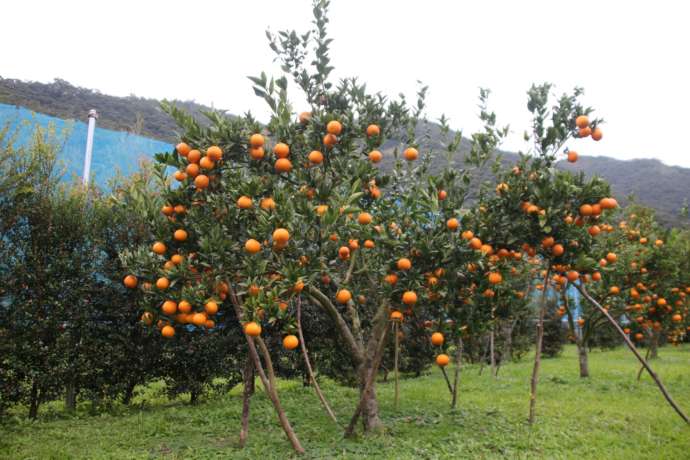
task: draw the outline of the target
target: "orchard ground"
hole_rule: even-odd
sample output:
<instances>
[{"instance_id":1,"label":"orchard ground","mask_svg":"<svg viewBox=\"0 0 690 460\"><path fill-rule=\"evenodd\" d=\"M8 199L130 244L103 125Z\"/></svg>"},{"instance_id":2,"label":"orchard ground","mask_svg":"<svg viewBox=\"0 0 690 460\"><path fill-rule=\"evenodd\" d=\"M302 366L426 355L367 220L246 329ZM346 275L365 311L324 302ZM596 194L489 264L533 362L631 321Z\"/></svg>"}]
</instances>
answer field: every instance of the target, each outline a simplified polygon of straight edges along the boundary
<instances>
[{"instance_id":1,"label":"orchard ground","mask_svg":"<svg viewBox=\"0 0 690 460\"><path fill-rule=\"evenodd\" d=\"M344 441L341 430L322 411L311 388L303 387L300 380L280 382L281 397L307 452L305 458L531 458L681 459L690 456L690 428L679 420L646 373L638 384L635 379L638 365L631 353L622 347L612 351L593 351L590 356L591 379L579 379L575 347L569 345L560 357L543 361L537 423L532 428L526 424L528 384L532 363L529 357L502 367L495 381L486 368L480 376L478 364L464 367L461 377L459 408L454 412L449 409L449 392L438 368L419 378L404 378L401 383L401 403L397 412L393 408L393 380L378 386L387 433ZM269 402L259 385L253 399L249 441L244 451L237 448L241 407L241 386L226 394L206 397L199 405L190 406L185 398L168 401L159 383L141 389L131 408L119 406L101 415L89 415L85 405L76 416L66 416L57 402L46 405L36 423L19 416L5 424L0 442L0 458L290 458L295 455L286 441ZM675 348L664 347L653 365L681 406L690 409L690 345ZM343 424L347 422L358 395L355 389L342 387L330 382L323 382L323 388Z\"/></svg>"}]
</instances>

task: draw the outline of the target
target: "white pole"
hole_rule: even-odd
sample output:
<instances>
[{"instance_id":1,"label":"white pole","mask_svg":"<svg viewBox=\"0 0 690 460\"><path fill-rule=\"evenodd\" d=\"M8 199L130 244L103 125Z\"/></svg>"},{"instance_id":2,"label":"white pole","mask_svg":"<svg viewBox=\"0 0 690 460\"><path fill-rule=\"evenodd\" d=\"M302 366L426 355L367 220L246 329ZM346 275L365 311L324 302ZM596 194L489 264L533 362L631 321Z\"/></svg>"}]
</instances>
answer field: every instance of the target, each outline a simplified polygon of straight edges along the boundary
<instances>
[{"instance_id":1,"label":"white pole","mask_svg":"<svg viewBox=\"0 0 690 460\"><path fill-rule=\"evenodd\" d=\"M93 142L96 120L99 117L95 109L90 109L88 116L88 126L86 147L84 163L83 174L83 185L88 186L90 175L92 156Z\"/></svg>"}]
</instances>

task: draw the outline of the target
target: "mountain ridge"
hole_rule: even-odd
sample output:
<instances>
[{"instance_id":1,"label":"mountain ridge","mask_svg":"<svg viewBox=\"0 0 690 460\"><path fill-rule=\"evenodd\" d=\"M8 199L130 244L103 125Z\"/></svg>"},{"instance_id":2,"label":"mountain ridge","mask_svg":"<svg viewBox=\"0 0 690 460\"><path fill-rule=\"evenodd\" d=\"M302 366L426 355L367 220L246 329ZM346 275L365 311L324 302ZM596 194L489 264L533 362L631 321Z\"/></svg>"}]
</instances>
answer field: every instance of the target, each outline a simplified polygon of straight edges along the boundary
<instances>
[{"instance_id":1,"label":"mountain ridge","mask_svg":"<svg viewBox=\"0 0 690 460\"><path fill-rule=\"evenodd\" d=\"M110 96L91 89L77 87L59 78L50 83L30 82L0 77L0 103L12 105L65 120L84 120L89 109L96 108L99 112L98 127L128 133L163 142L153 143L156 147L174 143L178 137L176 124L160 107L159 100L134 96L122 97ZM682 215L681 210L690 200L690 169L677 166L669 166L657 159L647 158L620 160L607 156L591 156L581 155L577 163L558 162L558 167L573 171L583 171L587 176L598 175L610 182L614 193L622 203L627 203L632 196L640 203L656 209L660 220L666 224L683 225L690 223L687 217ZM190 101L172 101L197 117L212 108ZM430 146L437 150L440 130L437 124L430 122L419 128L429 130ZM516 153L501 151L503 161L510 162L518 158ZM122 171L131 171L134 166L123 161L132 161L131 156L121 158ZM94 168L107 177L107 171L112 168L112 158L108 166L100 168L97 163ZM432 167L439 167L444 160L440 156L432 161ZM464 139L462 145L466 148L468 140ZM141 145L150 146L144 140Z\"/></svg>"}]
</instances>

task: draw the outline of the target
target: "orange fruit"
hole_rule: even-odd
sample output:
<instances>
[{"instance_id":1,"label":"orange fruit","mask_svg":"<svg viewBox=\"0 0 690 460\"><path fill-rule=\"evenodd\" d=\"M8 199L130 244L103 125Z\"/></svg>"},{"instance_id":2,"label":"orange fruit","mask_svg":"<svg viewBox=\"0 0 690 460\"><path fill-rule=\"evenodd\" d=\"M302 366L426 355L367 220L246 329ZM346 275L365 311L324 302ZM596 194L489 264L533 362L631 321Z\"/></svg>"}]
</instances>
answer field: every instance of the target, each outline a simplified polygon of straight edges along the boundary
<instances>
[{"instance_id":1,"label":"orange fruit","mask_svg":"<svg viewBox=\"0 0 690 460\"><path fill-rule=\"evenodd\" d=\"M595 237L601 233L601 230L599 226L595 225L593 225L588 229L588 233L593 237Z\"/></svg>"},{"instance_id":2,"label":"orange fruit","mask_svg":"<svg viewBox=\"0 0 690 460\"><path fill-rule=\"evenodd\" d=\"M444 190L440 190L438 193L438 200L441 201L445 200L447 197L447 192Z\"/></svg>"},{"instance_id":3,"label":"orange fruit","mask_svg":"<svg viewBox=\"0 0 690 460\"><path fill-rule=\"evenodd\" d=\"M332 134L326 134L323 138L323 143L327 148L331 148L332 147L337 143L337 139L336 135Z\"/></svg>"},{"instance_id":4,"label":"orange fruit","mask_svg":"<svg viewBox=\"0 0 690 460\"><path fill-rule=\"evenodd\" d=\"M371 214L364 212L363 212L359 214L358 219L358 223L362 225L367 225L371 223L372 222L372 218Z\"/></svg>"},{"instance_id":5,"label":"orange fruit","mask_svg":"<svg viewBox=\"0 0 690 460\"><path fill-rule=\"evenodd\" d=\"M183 142L181 142L176 145L176 149L177 153L184 157L186 157L189 153L191 151L191 147L187 144Z\"/></svg>"},{"instance_id":6,"label":"orange fruit","mask_svg":"<svg viewBox=\"0 0 690 460\"><path fill-rule=\"evenodd\" d=\"M502 281L502 275L497 272L493 272L489 274L488 279L490 283L495 285L501 283Z\"/></svg>"},{"instance_id":7,"label":"orange fruit","mask_svg":"<svg viewBox=\"0 0 690 460\"><path fill-rule=\"evenodd\" d=\"M188 238L188 234L185 230L181 229L179 229L174 232L174 239L181 242L186 240Z\"/></svg>"},{"instance_id":8,"label":"orange fruit","mask_svg":"<svg viewBox=\"0 0 690 460\"><path fill-rule=\"evenodd\" d=\"M584 216L588 216L592 215L593 211L592 206L588 204L584 204L579 208L580 215Z\"/></svg>"},{"instance_id":9,"label":"orange fruit","mask_svg":"<svg viewBox=\"0 0 690 460\"><path fill-rule=\"evenodd\" d=\"M253 147L249 149L249 151L250 157L254 160L259 160L263 159L265 155L265 151L263 147L259 147L255 148Z\"/></svg>"},{"instance_id":10,"label":"orange fruit","mask_svg":"<svg viewBox=\"0 0 690 460\"><path fill-rule=\"evenodd\" d=\"M191 163L195 164L199 162L201 158L201 152L198 150L191 150L187 156L187 160Z\"/></svg>"},{"instance_id":11,"label":"orange fruit","mask_svg":"<svg viewBox=\"0 0 690 460\"><path fill-rule=\"evenodd\" d=\"M190 313L192 309L192 305L187 301L185 300L181 300L177 306L178 311L183 314Z\"/></svg>"},{"instance_id":12,"label":"orange fruit","mask_svg":"<svg viewBox=\"0 0 690 460\"><path fill-rule=\"evenodd\" d=\"M160 277L156 282L156 287L160 290L164 290L168 288L170 283L168 279L164 277Z\"/></svg>"},{"instance_id":13,"label":"orange fruit","mask_svg":"<svg viewBox=\"0 0 690 460\"><path fill-rule=\"evenodd\" d=\"M124 278L123 283L127 288L132 289L136 288L137 284L138 284L138 280L136 276L129 274L131 275L126 275Z\"/></svg>"},{"instance_id":14,"label":"orange fruit","mask_svg":"<svg viewBox=\"0 0 690 460\"><path fill-rule=\"evenodd\" d=\"M192 315L192 322L194 325L199 327L204 326L208 318L207 317L205 313L198 312Z\"/></svg>"},{"instance_id":15,"label":"orange fruit","mask_svg":"<svg viewBox=\"0 0 690 460\"><path fill-rule=\"evenodd\" d=\"M600 141L602 138L603 137L603 133L601 129L597 127L592 131L591 136L594 141Z\"/></svg>"},{"instance_id":16,"label":"orange fruit","mask_svg":"<svg viewBox=\"0 0 690 460\"><path fill-rule=\"evenodd\" d=\"M180 170L179 170L174 173L174 177L177 181L181 182L185 180L187 178L187 174L184 172Z\"/></svg>"},{"instance_id":17,"label":"orange fruit","mask_svg":"<svg viewBox=\"0 0 690 460\"><path fill-rule=\"evenodd\" d=\"M283 340L283 347L288 350L293 350L297 348L299 344L299 342L298 338L294 335L290 334L290 335L285 336Z\"/></svg>"},{"instance_id":18,"label":"orange fruit","mask_svg":"<svg viewBox=\"0 0 690 460\"><path fill-rule=\"evenodd\" d=\"M592 275L592 280L595 281L600 281L602 278L602 276L600 272L594 272Z\"/></svg>"},{"instance_id":19,"label":"orange fruit","mask_svg":"<svg viewBox=\"0 0 690 460\"><path fill-rule=\"evenodd\" d=\"M542 245L544 248L548 248L552 247L555 243L555 239L551 236L546 236L542 241Z\"/></svg>"},{"instance_id":20,"label":"orange fruit","mask_svg":"<svg viewBox=\"0 0 690 460\"><path fill-rule=\"evenodd\" d=\"M383 156L381 152L378 150L374 150L370 152L368 156L369 160L373 163L378 163L382 160Z\"/></svg>"},{"instance_id":21,"label":"orange fruit","mask_svg":"<svg viewBox=\"0 0 690 460\"><path fill-rule=\"evenodd\" d=\"M260 325L257 323L253 321L252 321L245 324L243 330L244 328L244 333L250 336L254 337L258 337L261 333L262 329Z\"/></svg>"},{"instance_id":22,"label":"orange fruit","mask_svg":"<svg viewBox=\"0 0 690 460\"><path fill-rule=\"evenodd\" d=\"M577 162L578 158L578 154L576 151L572 151L572 150L568 152L567 156L567 160L568 162L573 163Z\"/></svg>"},{"instance_id":23,"label":"orange fruit","mask_svg":"<svg viewBox=\"0 0 690 460\"><path fill-rule=\"evenodd\" d=\"M248 239L245 244L245 251L251 254L255 254L258 253L261 249L261 245L257 240L253 239Z\"/></svg>"},{"instance_id":24,"label":"orange fruit","mask_svg":"<svg viewBox=\"0 0 690 460\"><path fill-rule=\"evenodd\" d=\"M210 170L214 168L215 164L208 156L206 156L201 159L199 164L201 168L205 169Z\"/></svg>"},{"instance_id":25,"label":"orange fruit","mask_svg":"<svg viewBox=\"0 0 690 460\"><path fill-rule=\"evenodd\" d=\"M195 177L194 183L196 188L199 189L204 189L208 187L209 183L209 177L205 175L202 174Z\"/></svg>"},{"instance_id":26,"label":"orange fruit","mask_svg":"<svg viewBox=\"0 0 690 460\"><path fill-rule=\"evenodd\" d=\"M617 260L617 256L615 253L611 252L609 252L606 256L606 258L607 262L611 263L615 263Z\"/></svg>"},{"instance_id":27,"label":"orange fruit","mask_svg":"<svg viewBox=\"0 0 690 460\"><path fill-rule=\"evenodd\" d=\"M185 206L180 204L181 205L176 205L174 208L174 212L177 214L182 214L186 213L186 208Z\"/></svg>"},{"instance_id":28,"label":"orange fruit","mask_svg":"<svg viewBox=\"0 0 690 460\"><path fill-rule=\"evenodd\" d=\"M579 137L583 138L586 137L590 136L592 133L592 129L588 126L584 128L580 128L578 133Z\"/></svg>"},{"instance_id":29,"label":"orange fruit","mask_svg":"<svg viewBox=\"0 0 690 460\"><path fill-rule=\"evenodd\" d=\"M400 311L396 310L393 310L390 314L390 319L394 321L402 321L403 319L403 315Z\"/></svg>"},{"instance_id":30,"label":"orange fruit","mask_svg":"<svg viewBox=\"0 0 690 460\"><path fill-rule=\"evenodd\" d=\"M384 278L387 283L391 285L395 285L396 284L398 280L398 276L396 274L392 273L385 276L387 277Z\"/></svg>"},{"instance_id":31,"label":"orange fruit","mask_svg":"<svg viewBox=\"0 0 690 460\"><path fill-rule=\"evenodd\" d=\"M449 356L446 354L439 354L436 358L436 364L441 367L445 367L449 364L450 360Z\"/></svg>"},{"instance_id":32,"label":"orange fruit","mask_svg":"<svg viewBox=\"0 0 690 460\"><path fill-rule=\"evenodd\" d=\"M411 261L407 258L402 258L397 261L397 268L400 270L404 271L409 270L412 266L412 265Z\"/></svg>"},{"instance_id":33,"label":"orange fruit","mask_svg":"<svg viewBox=\"0 0 690 460\"><path fill-rule=\"evenodd\" d=\"M375 124L371 124L367 127L366 132L367 136L370 137L376 136L380 135L380 127Z\"/></svg>"},{"instance_id":34,"label":"orange fruit","mask_svg":"<svg viewBox=\"0 0 690 460\"><path fill-rule=\"evenodd\" d=\"M350 250L347 246L343 246L339 248L338 253L339 258L343 259L344 260L348 259L350 256Z\"/></svg>"},{"instance_id":35,"label":"orange fruit","mask_svg":"<svg viewBox=\"0 0 690 460\"><path fill-rule=\"evenodd\" d=\"M260 207L265 210L272 210L276 208L276 204L272 197L265 197L260 200Z\"/></svg>"},{"instance_id":36,"label":"orange fruit","mask_svg":"<svg viewBox=\"0 0 690 460\"><path fill-rule=\"evenodd\" d=\"M248 209L252 208L253 204L252 200L250 197L246 196L242 196L238 198L237 203L238 208L243 209Z\"/></svg>"},{"instance_id":37,"label":"orange fruit","mask_svg":"<svg viewBox=\"0 0 690 460\"><path fill-rule=\"evenodd\" d=\"M436 346L440 346L443 345L444 341L444 337L442 333L440 332L434 332L431 336L431 341L432 345Z\"/></svg>"},{"instance_id":38,"label":"orange fruit","mask_svg":"<svg viewBox=\"0 0 690 460\"><path fill-rule=\"evenodd\" d=\"M580 275L579 274L577 271L572 270L567 272L566 276L569 282L574 282L578 280Z\"/></svg>"},{"instance_id":39,"label":"orange fruit","mask_svg":"<svg viewBox=\"0 0 690 460\"><path fill-rule=\"evenodd\" d=\"M374 241L367 239L364 243L364 247L368 249L372 249L376 246L375 245Z\"/></svg>"},{"instance_id":40,"label":"orange fruit","mask_svg":"<svg viewBox=\"0 0 690 460\"><path fill-rule=\"evenodd\" d=\"M254 148L263 147L265 140L264 141L264 136L258 133L256 133L250 136L249 142L250 146Z\"/></svg>"},{"instance_id":41,"label":"orange fruit","mask_svg":"<svg viewBox=\"0 0 690 460\"><path fill-rule=\"evenodd\" d=\"M677 313L672 316L672 321L677 323L681 322L683 318L681 314L680 314Z\"/></svg>"},{"instance_id":42,"label":"orange fruit","mask_svg":"<svg viewBox=\"0 0 690 460\"><path fill-rule=\"evenodd\" d=\"M447 220L446 225L449 230L454 231L458 229L459 227L459 223L458 219L454 218L451 218Z\"/></svg>"},{"instance_id":43,"label":"orange fruit","mask_svg":"<svg viewBox=\"0 0 690 460\"><path fill-rule=\"evenodd\" d=\"M285 173L291 171L292 167L292 163L288 159L284 158L279 158L275 163L275 170L279 173Z\"/></svg>"},{"instance_id":44,"label":"orange fruit","mask_svg":"<svg viewBox=\"0 0 690 460\"><path fill-rule=\"evenodd\" d=\"M342 289L337 292L336 297L336 301L340 304L344 304L348 303L351 299L352 295L350 291L346 289Z\"/></svg>"},{"instance_id":45,"label":"orange fruit","mask_svg":"<svg viewBox=\"0 0 690 460\"><path fill-rule=\"evenodd\" d=\"M140 320L145 324L150 327L153 322L153 315L149 312L144 312L141 317Z\"/></svg>"},{"instance_id":46,"label":"orange fruit","mask_svg":"<svg viewBox=\"0 0 690 460\"><path fill-rule=\"evenodd\" d=\"M164 243L160 242L155 242L152 247L152 251L157 254L159 255L163 255L166 251L167 249Z\"/></svg>"},{"instance_id":47,"label":"orange fruit","mask_svg":"<svg viewBox=\"0 0 690 460\"><path fill-rule=\"evenodd\" d=\"M408 147L404 152L404 158L408 161L413 161L417 159L419 155L418 150L412 147Z\"/></svg>"},{"instance_id":48,"label":"orange fruit","mask_svg":"<svg viewBox=\"0 0 690 460\"><path fill-rule=\"evenodd\" d=\"M472 249L478 250L482 248L482 243L480 239L475 237L473 237L469 240L469 244Z\"/></svg>"},{"instance_id":49,"label":"orange fruit","mask_svg":"<svg viewBox=\"0 0 690 460\"><path fill-rule=\"evenodd\" d=\"M299 115L299 121L301 124L305 124L309 122L311 118L311 113L309 112L301 112Z\"/></svg>"},{"instance_id":50,"label":"orange fruit","mask_svg":"<svg viewBox=\"0 0 690 460\"><path fill-rule=\"evenodd\" d=\"M177 303L171 300L166 300L162 305L161 309L163 313L169 316L171 316L176 313L177 309Z\"/></svg>"},{"instance_id":51,"label":"orange fruit","mask_svg":"<svg viewBox=\"0 0 690 460\"><path fill-rule=\"evenodd\" d=\"M173 255L172 255L170 260L173 264L178 265L180 265L183 261L183 256L179 254L175 254Z\"/></svg>"},{"instance_id":52,"label":"orange fruit","mask_svg":"<svg viewBox=\"0 0 690 460\"><path fill-rule=\"evenodd\" d=\"M205 312L209 315L215 315L218 311L218 305L215 301L211 300L210 299L207 303L206 301L205 308L204 306Z\"/></svg>"},{"instance_id":53,"label":"orange fruit","mask_svg":"<svg viewBox=\"0 0 690 460\"><path fill-rule=\"evenodd\" d=\"M320 164L323 162L324 158L323 154L319 151L315 150L310 152L308 156L308 160L313 164Z\"/></svg>"},{"instance_id":54,"label":"orange fruit","mask_svg":"<svg viewBox=\"0 0 690 460\"><path fill-rule=\"evenodd\" d=\"M336 120L335 120L328 122L326 129L328 133L336 136L341 134L342 130L342 126L340 122Z\"/></svg>"},{"instance_id":55,"label":"orange fruit","mask_svg":"<svg viewBox=\"0 0 690 460\"><path fill-rule=\"evenodd\" d=\"M579 115L576 119L576 126L581 129L589 126L589 120L588 116L584 115Z\"/></svg>"},{"instance_id":56,"label":"orange fruit","mask_svg":"<svg viewBox=\"0 0 690 460\"><path fill-rule=\"evenodd\" d=\"M194 163L189 163L191 164L188 164L185 170L188 176L193 178L197 176L199 174L200 170L200 166Z\"/></svg>"},{"instance_id":57,"label":"orange fruit","mask_svg":"<svg viewBox=\"0 0 690 460\"><path fill-rule=\"evenodd\" d=\"M413 291L407 291L403 293L402 298L402 302L407 305L411 306L417 303L418 298L416 293Z\"/></svg>"},{"instance_id":58,"label":"orange fruit","mask_svg":"<svg viewBox=\"0 0 690 460\"><path fill-rule=\"evenodd\" d=\"M165 325L161 330L161 335L166 338L170 338L174 337L175 333L175 329L171 326L169 325Z\"/></svg>"},{"instance_id":59,"label":"orange fruit","mask_svg":"<svg viewBox=\"0 0 690 460\"><path fill-rule=\"evenodd\" d=\"M169 205L164 205L161 209L161 211L164 215L169 216L173 214L174 210L173 206Z\"/></svg>"},{"instance_id":60,"label":"orange fruit","mask_svg":"<svg viewBox=\"0 0 690 460\"><path fill-rule=\"evenodd\" d=\"M553 255L557 257L561 256L564 252L564 248L563 245L559 244L557 244L553 246L552 251Z\"/></svg>"},{"instance_id":61,"label":"orange fruit","mask_svg":"<svg viewBox=\"0 0 690 460\"><path fill-rule=\"evenodd\" d=\"M209 147L206 152L207 157L213 161L218 161L222 159L222 155L223 153L221 148L217 146L213 146Z\"/></svg>"},{"instance_id":62,"label":"orange fruit","mask_svg":"<svg viewBox=\"0 0 690 460\"><path fill-rule=\"evenodd\" d=\"M273 233L272 237L274 241L280 244L284 244L288 242L290 236L289 231L283 228L277 228Z\"/></svg>"},{"instance_id":63,"label":"orange fruit","mask_svg":"<svg viewBox=\"0 0 690 460\"><path fill-rule=\"evenodd\" d=\"M290 150L288 145L282 142L275 145L273 151L277 158L286 158L289 156Z\"/></svg>"}]
</instances>

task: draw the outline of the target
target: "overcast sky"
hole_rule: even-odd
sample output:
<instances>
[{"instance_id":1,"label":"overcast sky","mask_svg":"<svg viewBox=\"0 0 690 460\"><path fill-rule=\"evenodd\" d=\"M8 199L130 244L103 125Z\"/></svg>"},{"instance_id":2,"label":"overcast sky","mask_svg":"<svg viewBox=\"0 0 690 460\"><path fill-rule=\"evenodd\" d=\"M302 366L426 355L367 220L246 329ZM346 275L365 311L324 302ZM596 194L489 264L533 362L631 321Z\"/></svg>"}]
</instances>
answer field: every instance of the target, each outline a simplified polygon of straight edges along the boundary
<instances>
[{"instance_id":1,"label":"overcast sky","mask_svg":"<svg viewBox=\"0 0 690 460\"><path fill-rule=\"evenodd\" d=\"M578 85L586 89L585 99L606 121L602 142L576 140L570 147L586 155L607 155L623 159L655 157L667 164L690 167L690 153L687 146L690 100L690 2L680 1L472 1L332 0L331 13L332 59L337 77L358 76L372 88L394 96L403 91L413 98L417 79L430 86L427 115L434 120L443 113L450 117L452 127L467 133L478 128L476 99L480 85L492 89L491 107L497 112L500 124L511 124L512 134L503 147L514 150L525 148L520 138L528 124L525 93L532 82L552 81L560 92ZM3 3L0 33L0 76L48 82L57 77L112 95L190 99L241 114L249 110L266 120L265 104L254 96L246 76L259 74L263 70L279 74L264 34L265 28L306 30L311 19L311 0L168 1L49 1L23 0Z\"/></svg>"}]
</instances>

